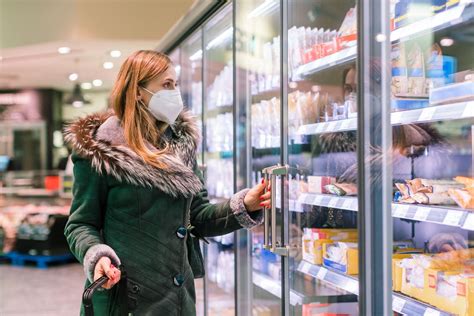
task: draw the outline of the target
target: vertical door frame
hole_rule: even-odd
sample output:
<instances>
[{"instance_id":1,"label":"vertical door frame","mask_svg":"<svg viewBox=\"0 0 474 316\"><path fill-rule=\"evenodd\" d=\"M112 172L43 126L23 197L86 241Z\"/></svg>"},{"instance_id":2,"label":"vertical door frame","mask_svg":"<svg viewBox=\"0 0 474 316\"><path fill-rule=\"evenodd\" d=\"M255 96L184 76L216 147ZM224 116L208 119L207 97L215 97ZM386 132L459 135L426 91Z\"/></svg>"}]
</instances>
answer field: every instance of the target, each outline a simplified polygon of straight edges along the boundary
<instances>
[{"instance_id":1,"label":"vertical door frame","mask_svg":"<svg viewBox=\"0 0 474 316\"><path fill-rule=\"evenodd\" d=\"M391 136L392 128L390 121L390 48L389 1L371 0L359 0L357 4L358 26L358 54L357 63L359 88L358 95L358 123L357 127L358 141L358 205L359 251L359 315L391 315L392 309L391 263L393 231L391 211L392 181L392 173L390 157ZM373 163L371 159L377 156L370 150L374 147L380 148L381 154L379 163Z\"/></svg>"}]
</instances>

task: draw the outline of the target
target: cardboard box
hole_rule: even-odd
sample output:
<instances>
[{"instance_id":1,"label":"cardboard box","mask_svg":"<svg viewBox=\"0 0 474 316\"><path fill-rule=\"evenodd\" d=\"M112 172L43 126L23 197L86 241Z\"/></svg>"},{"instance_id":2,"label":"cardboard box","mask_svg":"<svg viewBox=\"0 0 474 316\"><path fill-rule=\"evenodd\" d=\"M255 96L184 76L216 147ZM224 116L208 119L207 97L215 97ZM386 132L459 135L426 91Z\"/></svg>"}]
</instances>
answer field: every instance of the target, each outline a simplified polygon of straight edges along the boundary
<instances>
[{"instance_id":1,"label":"cardboard box","mask_svg":"<svg viewBox=\"0 0 474 316\"><path fill-rule=\"evenodd\" d=\"M322 265L323 261L323 245L326 243L331 243L338 240L357 239L357 230L353 229L318 229L304 228L303 233L302 243L303 253L303 260L316 265Z\"/></svg>"},{"instance_id":2,"label":"cardboard box","mask_svg":"<svg viewBox=\"0 0 474 316\"><path fill-rule=\"evenodd\" d=\"M402 277L401 292L407 295L424 302L427 302L428 298L427 297L426 287L427 282L425 276L425 271L428 264L429 260L423 260L423 255L419 255L413 258L403 259L400 263L402 270Z\"/></svg>"},{"instance_id":3,"label":"cardboard box","mask_svg":"<svg viewBox=\"0 0 474 316\"><path fill-rule=\"evenodd\" d=\"M444 271L437 269L428 269L425 271L426 285L426 302L440 309L457 315L464 316L474 315L474 275L466 275L459 272L461 271Z\"/></svg>"},{"instance_id":4,"label":"cardboard box","mask_svg":"<svg viewBox=\"0 0 474 316\"><path fill-rule=\"evenodd\" d=\"M332 243L325 243L323 246L323 266L336 270L345 274L352 275L358 275L358 249L349 247L345 251L343 257L338 261L333 260L328 257L328 252L331 251L331 247L339 247L345 244L353 243L357 241L352 240L349 240Z\"/></svg>"}]
</instances>

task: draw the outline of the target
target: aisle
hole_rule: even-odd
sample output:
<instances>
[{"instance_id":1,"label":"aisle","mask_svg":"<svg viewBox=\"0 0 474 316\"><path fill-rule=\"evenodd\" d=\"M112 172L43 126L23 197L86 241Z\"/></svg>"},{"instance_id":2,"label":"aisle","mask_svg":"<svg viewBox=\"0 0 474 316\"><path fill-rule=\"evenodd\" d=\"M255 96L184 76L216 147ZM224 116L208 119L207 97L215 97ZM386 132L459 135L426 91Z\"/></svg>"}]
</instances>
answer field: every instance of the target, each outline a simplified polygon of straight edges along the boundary
<instances>
[{"instance_id":1,"label":"aisle","mask_svg":"<svg viewBox=\"0 0 474 316\"><path fill-rule=\"evenodd\" d=\"M69 264L63 266L53 267L46 270L40 270L32 267L20 268L7 265L0 265L0 315L5 316L27 316L31 315L46 316L78 316L84 281L84 273L81 265L77 264Z\"/></svg>"}]
</instances>

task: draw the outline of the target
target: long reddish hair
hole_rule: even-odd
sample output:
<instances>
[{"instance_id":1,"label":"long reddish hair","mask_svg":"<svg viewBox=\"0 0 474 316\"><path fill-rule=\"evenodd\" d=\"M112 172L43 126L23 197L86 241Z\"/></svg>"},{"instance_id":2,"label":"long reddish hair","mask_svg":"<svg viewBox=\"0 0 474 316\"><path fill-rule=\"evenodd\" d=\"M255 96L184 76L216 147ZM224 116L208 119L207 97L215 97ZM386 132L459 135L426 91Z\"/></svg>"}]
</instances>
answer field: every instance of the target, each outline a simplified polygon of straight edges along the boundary
<instances>
[{"instance_id":1,"label":"long reddish hair","mask_svg":"<svg viewBox=\"0 0 474 316\"><path fill-rule=\"evenodd\" d=\"M172 64L170 58L166 55L162 53L150 50L141 50L130 55L122 65L111 93L111 104L115 112L122 124L125 139L131 149L135 152L147 163L156 167L160 168L164 167L157 158L168 151L167 147L157 151L146 146L147 142L151 144L156 144L161 136L161 128L155 119L143 104L138 104L138 88L146 85L149 81L154 79L168 69Z\"/></svg>"}]
</instances>

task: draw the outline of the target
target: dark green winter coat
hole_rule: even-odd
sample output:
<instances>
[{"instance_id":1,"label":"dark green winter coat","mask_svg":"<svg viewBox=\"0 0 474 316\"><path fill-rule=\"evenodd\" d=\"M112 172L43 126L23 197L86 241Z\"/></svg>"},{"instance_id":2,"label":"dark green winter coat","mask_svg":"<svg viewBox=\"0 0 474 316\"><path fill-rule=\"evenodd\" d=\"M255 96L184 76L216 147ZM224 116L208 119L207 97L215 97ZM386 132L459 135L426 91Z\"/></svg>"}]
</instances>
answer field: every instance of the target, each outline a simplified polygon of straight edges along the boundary
<instances>
[{"instance_id":1,"label":"dark green winter coat","mask_svg":"<svg viewBox=\"0 0 474 316\"><path fill-rule=\"evenodd\" d=\"M226 234L243 227L249 228L261 222L261 212L248 214L242 201L247 191L239 192L226 202L214 205L209 203L206 191L203 187L202 178L195 163L195 155L199 140L199 134L195 121L187 112L183 112L174 125L170 127L159 144L147 144L150 149L162 148L167 143L171 153L161 156L160 161L166 167L158 169L147 164L127 146L120 121L110 113L95 114L72 124L65 130L66 140L73 146L74 178L73 198L69 220L65 229L65 234L72 252L83 265L88 278L86 286L90 285L95 265L100 257L108 256L116 266L123 265L128 278L126 291L123 285L99 292L93 297L95 315L119 315L120 304L127 304L127 309L134 315L177 315L190 316L195 315L195 297L194 278L203 276L202 256L197 238Z\"/></svg>"}]
</instances>

